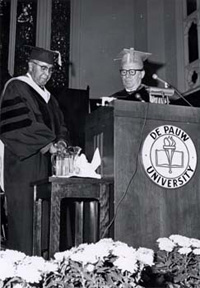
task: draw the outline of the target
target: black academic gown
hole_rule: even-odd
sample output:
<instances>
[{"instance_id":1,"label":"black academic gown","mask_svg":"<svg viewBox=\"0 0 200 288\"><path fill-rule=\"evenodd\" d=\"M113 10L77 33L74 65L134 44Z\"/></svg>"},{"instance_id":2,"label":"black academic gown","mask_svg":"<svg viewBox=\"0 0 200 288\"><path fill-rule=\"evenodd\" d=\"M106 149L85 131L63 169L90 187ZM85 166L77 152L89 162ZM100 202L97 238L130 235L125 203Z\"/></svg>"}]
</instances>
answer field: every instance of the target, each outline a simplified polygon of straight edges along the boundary
<instances>
[{"instance_id":1,"label":"black academic gown","mask_svg":"<svg viewBox=\"0 0 200 288\"><path fill-rule=\"evenodd\" d=\"M50 156L49 152L42 154L40 150L48 144L54 141L61 139L69 140L68 130L65 126L61 112L57 103L56 99L52 96L47 104L39 94L29 85L19 80L13 80L8 85L2 98L1 110L0 133L0 138L5 145L4 166L4 177L5 193L7 198L8 216L8 248L18 250L30 255L32 254L33 208L33 190L30 184L35 181L44 179L51 175L51 169Z\"/></svg>"},{"instance_id":2,"label":"black academic gown","mask_svg":"<svg viewBox=\"0 0 200 288\"><path fill-rule=\"evenodd\" d=\"M121 100L125 100L136 101L141 102L143 100L145 102L149 102L149 94L147 90L148 88L149 87L143 84L139 86L138 89L134 91L129 93L124 89L113 94L113 95L110 96Z\"/></svg>"}]
</instances>

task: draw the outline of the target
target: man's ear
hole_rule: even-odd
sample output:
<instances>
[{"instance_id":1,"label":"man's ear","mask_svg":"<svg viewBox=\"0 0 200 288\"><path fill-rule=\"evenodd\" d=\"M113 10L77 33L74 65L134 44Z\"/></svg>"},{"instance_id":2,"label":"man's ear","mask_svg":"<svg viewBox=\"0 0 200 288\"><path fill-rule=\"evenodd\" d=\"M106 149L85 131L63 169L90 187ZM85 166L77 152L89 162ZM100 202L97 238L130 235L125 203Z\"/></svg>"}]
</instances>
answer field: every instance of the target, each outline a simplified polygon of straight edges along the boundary
<instances>
[{"instance_id":1,"label":"man's ear","mask_svg":"<svg viewBox=\"0 0 200 288\"><path fill-rule=\"evenodd\" d=\"M145 71L143 69L141 72L141 78L143 79L145 75Z\"/></svg>"},{"instance_id":2,"label":"man's ear","mask_svg":"<svg viewBox=\"0 0 200 288\"><path fill-rule=\"evenodd\" d=\"M33 63L32 62L28 62L28 70L30 73L33 69Z\"/></svg>"}]
</instances>

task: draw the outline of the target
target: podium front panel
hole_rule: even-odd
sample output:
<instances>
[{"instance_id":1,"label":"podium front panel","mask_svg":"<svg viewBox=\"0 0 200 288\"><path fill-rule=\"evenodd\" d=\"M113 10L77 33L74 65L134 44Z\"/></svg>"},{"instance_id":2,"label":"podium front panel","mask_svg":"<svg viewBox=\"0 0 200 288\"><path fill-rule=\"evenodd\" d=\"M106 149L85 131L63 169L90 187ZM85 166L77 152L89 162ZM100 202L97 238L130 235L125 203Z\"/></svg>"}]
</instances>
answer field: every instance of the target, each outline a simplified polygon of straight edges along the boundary
<instances>
[{"instance_id":1,"label":"podium front panel","mask_svg":"<svg viewBox=\"0 0 200 288\"><path fill-rule=\"evenodd\" d=\"M200 109L196 108L133 102L116 100L113 107L104 107L114 116L109 118L113 125L107 124L111 128L110 133L104 134L104 142L106 137L113 139L113 162L115 209L120 202L117 213L114 225L115 240L120 240L134 247L144 246L143 247L155 248L156 240L160 237L167 237L173 234L178 234L195 238L200 238L200 224L198 218L200 211L200 179L199 175L200 127ZM167 177L159 181L168 181L168 186L164 185L159 185L146 173L141 152L145 141L152 131L158 128L158 138L162 136L159 132L163 127L171 129L169 134L161 140L164 142L161 148L155 150L157 154L161 158L156 159L158 165L163 166L167 173L171 173L171 178ZM182 157L186 163L190 157L195 159L195 155L190 155L191 152L189 146L185 148L188 152L188 158L183 158L183 153L182 149L176 149L177 159L174 164L165 164L166 151L162 149L171 140L178 143L178 133L180 130L184 137L188 136L193 144L196 152L196 159L191 160L196 164L193 172L183 172L178 181L172 176L183 170L185 163L181 163ZM99 112L99 123L103 123L103 110L103 106ZM170 142L167 148L167 153L172 151ZM177 135L173 135L173 127L177 128ZM152 149L147 147L147 154Z\"/></svg>"}]
</instances>

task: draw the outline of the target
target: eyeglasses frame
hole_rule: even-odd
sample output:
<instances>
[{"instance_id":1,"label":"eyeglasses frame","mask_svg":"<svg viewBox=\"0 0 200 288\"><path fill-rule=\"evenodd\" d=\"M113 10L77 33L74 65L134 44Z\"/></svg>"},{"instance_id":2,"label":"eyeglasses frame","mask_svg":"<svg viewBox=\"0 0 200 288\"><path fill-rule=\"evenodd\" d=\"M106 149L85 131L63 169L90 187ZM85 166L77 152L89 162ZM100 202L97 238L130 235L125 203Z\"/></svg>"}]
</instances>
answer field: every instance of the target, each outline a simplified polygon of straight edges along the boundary
<instances>
[{"instance_id":1,"label":"eyeglasses frame","mask_svg":"<svg viewBox=\"0 0 200 288\"><path fill-rule=\"evenodd\" d=\"M44 65L42 65L32 60L33 61L29 61L37 65L41 68L42 72L49 72L47 73L52 74L54 69L52 68L54 67L48 67Z\"/></svg>"},{"instance_id":2,"label":"eyeglasses frame","mask_svg":"<svg viewBox=\"0 0 200 288\"><path fill-rule=\"evenodd\" d=\"M121 76L125 76L127 75L127 73L131 76L135 76L137 71L143 71L143 69L127 69L129 70L124 69L120 69L120 74ZM133 75L132 73L131 75L130 71L134 71ZM123 70L125 73L124 75L122 73Z\"/></svg>"}]
</instances>

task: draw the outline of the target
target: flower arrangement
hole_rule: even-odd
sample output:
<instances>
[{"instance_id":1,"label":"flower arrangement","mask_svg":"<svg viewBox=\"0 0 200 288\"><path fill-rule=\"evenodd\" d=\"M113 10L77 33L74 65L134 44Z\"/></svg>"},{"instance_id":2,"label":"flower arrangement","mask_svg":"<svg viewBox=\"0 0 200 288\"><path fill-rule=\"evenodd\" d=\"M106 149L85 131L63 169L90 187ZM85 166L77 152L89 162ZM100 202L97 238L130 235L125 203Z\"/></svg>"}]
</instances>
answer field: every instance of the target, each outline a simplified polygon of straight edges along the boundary
<instances>
[{"instance_id":1,"label":"flower arrangement","mask_svg":"<svg viewBox=\"0 0 200 288\"><path fill-rule=\"evenodd\" d=\"M152 249L142 248L135 249L122 242L105 238L94 244L82 244L69 250L63 252L59 252L54 255L54 259L46 261L41 257L32 256L32 257L27 256L23 253L11 250L0 251L0 288L15 288L46 287L67 287L71 288L76 287L99 288L124 287L122 288L141 287L141 273L146 266L153 266L154 253Z\"/></svg>"},{"instance_id":2,"label":"flower arrangement","mask_svg":"<svg viewBox=\"0 0 200 288\"><path fill-rule=\"evenodd\" d=\"M66 251L56 253L53 259L47 261L40 257L34 256L30 257L21 252L10 250L0 251L0 288L30 288L34 287L55 288L73 288L77 287L90 288L112 288L119 287L123 288L142 287L186 288L200 288L200 240L179 235L172 235L168 237L157 239L158 249L156 252L147 248L141 248L135 249L122 242L106 238L94 244L83 244Z\"/></svg>"},{"instance_id":3,"label":"flower arrangement","mask_svg":"<svg viewBox=\"0 0 200 288\"><path fill-rule=\"evenodd\" d=\"M154 287L182 288L200 288L200 240L179 235L172 235L168 238L159 238L157 241L159 249L155 254L155 263L151 270L151 278L157 280Z\"/></svg>"},{"instance_id":4,"label":"flower arrangement","mask_svg":"<svg viewBox=\"0 0 200 288\"><path fill-rule=\"evenodd\" d=\"M28 287L38 287L42 280L46 278L49 273L55 273L57 269L57 265L52 261L45 261L42 257L32 256L26 256L24 253L12 250L2 250L0 253L0 287L13 287L17 288Z\"/></svg>"}]
</instances>

